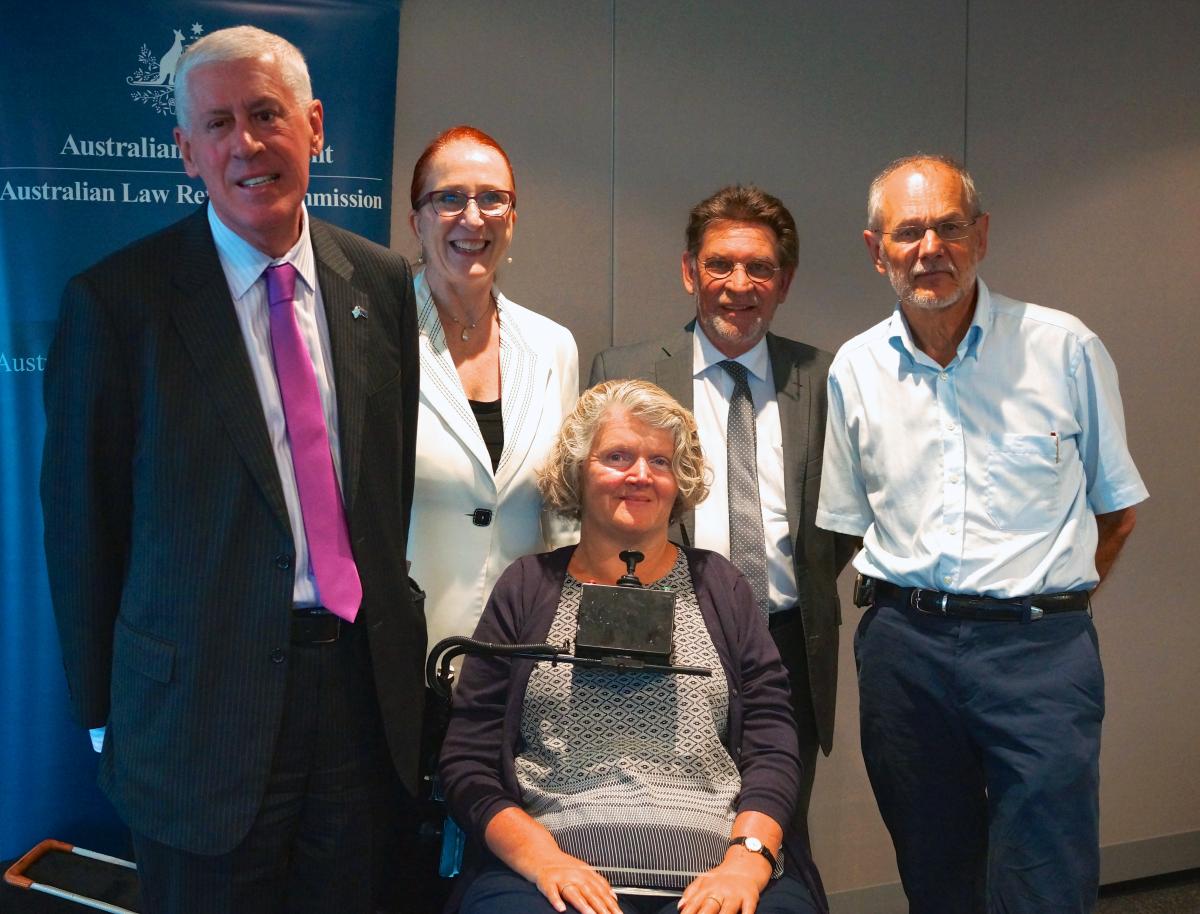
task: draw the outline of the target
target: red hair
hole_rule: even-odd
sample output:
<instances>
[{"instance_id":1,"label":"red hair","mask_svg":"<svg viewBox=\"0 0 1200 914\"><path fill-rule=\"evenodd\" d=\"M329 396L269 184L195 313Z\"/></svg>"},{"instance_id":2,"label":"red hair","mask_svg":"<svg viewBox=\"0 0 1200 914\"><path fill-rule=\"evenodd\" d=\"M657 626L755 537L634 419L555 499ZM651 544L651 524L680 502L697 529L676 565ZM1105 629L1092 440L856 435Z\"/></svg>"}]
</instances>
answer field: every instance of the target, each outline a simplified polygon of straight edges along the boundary
<instances>
[{"instance_id":1,"label":"red hair","mask_svg":"<svg viewBox=\"0 0 1200 914\"><path fill-rule=\"evenodd\" d=\"M414 166L410 194L410 203L415 210L432 160L435 154L451 144L461 141L473 142L493 149L500 154L508 170L512 184L511 190L515 191L515 179L510 161L505 151L495 139L481 130L470 125L459 125L446 130L433 139L421 154Z\"/></svg>"}]
</instances>

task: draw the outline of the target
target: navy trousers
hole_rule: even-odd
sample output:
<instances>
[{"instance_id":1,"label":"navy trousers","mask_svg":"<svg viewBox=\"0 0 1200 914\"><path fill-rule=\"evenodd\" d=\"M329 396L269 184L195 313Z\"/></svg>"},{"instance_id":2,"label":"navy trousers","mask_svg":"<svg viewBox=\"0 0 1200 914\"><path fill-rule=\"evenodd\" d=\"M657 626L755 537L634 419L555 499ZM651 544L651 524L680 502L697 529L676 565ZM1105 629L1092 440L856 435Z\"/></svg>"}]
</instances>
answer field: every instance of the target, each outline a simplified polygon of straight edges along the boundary
<instances>
[{"instance_id":1,"label":"navy trousers","mask_svg":"<svg viewBox=\"0 0 1200 914\"><path fill-rule=\"evenodd\" d=\"M1088 613L1052 614L1031 623L957 620L925 615L882 599L862 617L854 641L859 680L862 751L875 797L894 844L902 882L913 914L1061 914L1092 911L1096 903L1099 868L1098 766L1105 691L1096 634Z\"/></svg>"}]
</instances>

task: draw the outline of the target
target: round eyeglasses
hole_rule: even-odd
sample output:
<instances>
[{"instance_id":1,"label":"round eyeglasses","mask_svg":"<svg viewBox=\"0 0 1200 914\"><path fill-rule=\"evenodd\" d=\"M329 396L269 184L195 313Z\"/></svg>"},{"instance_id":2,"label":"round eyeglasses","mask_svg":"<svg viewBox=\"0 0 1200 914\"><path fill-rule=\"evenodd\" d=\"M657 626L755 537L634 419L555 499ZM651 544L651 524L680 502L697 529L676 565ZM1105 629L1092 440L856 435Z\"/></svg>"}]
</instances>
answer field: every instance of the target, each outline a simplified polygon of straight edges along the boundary
<instances>
[{"instance_id":1,"label":"round eyeglasses","mask_svg":"<svg viewBox=\"0 0 1200 914\"><path fill-rule=\"evenodd\" d=\"M741 265L749 281L757 283L767 283L780 271L781 267L765 260L754 260L746 262L736 261L722 257L712 257L701 262L701 266L709 276L715 279L725 279L731 275L737 266Z\"/></svg>"},{"instance_id":2,"label":"round eyeglasses","mask_svg":"<svg viewBox=\"0 0 1200 914\"><path fill-rule=\"evenodd\" d=\"M945 221L928 225L916 225L904 226L889 232L875 230L880 234L889 236L896 242L900 244L911 244L922 240L929 230L933 230L941 241L955 241L962 240L968 237L970 227L976 224L978 217L969 221Z\"/></svg>"},{"instance_id":3,"label":"round eyeglasses","mask_svg":"<svg viewBox=\"0 0 1200 914\"><path fill-rule=\"evenodd\" d=\"M489 217L500 217L506 215L515 203L515 193L503 190L488 190L473 194L449 190L434 190L424 195L418 200L415 208L419 209L426 204L431 204L434 210L439 216L452 217L462 214L470 202L474 201L481 215Z\"/></svg>"}]
</instances>

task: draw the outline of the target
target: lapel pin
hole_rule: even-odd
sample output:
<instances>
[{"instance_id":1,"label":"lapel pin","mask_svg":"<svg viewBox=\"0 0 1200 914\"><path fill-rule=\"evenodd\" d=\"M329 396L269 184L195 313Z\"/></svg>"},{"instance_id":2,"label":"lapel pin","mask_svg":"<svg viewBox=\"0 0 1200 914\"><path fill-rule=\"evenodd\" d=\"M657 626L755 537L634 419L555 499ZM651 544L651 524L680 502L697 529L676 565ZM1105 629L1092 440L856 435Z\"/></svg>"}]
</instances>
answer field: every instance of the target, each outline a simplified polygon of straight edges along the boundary
<instances>
[{"instance_id":1,"label":"lapel pin","mask_svg":"<svg viewBox=\"0 0 1200 914\"><path fill-rule=\"evenodd\" d=\"M368 317L368 313L366 309L356 305L351 312L353 319L364 319Z\"/></svg>"}]
</instances>

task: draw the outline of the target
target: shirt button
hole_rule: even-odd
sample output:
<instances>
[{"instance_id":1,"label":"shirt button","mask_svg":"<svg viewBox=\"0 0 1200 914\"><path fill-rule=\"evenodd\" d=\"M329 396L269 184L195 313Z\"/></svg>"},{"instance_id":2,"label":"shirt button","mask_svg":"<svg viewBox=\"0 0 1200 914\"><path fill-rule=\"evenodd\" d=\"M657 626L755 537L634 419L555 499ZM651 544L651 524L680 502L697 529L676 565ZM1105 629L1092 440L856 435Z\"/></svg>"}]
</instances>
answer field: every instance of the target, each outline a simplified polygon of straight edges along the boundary
<instances>
[{"instance_id":1,"label":"shirt button","mask_svg":"<svg viewBox=\"0 0 1200 914\"><path fill-rule=\"evenodd\" d=\"M950 584L953 579L951 575L945 575L942 580L946 584Z\"/></svg>"},{"instance_id":2,"label":"shirt button","mask_svg":"<svg viewBox=\"0 0 1200 914\"><path fill-rule=\"evenodd\" d=\"M275 557L275 564L281 569L286 570L291 567L291 557L286 554L280 554Z\"/></svg>"},{"instance_id":3,"label":"shirt button","mask_svg":"<svg viewBox=\"0 0 1200 914\"><path fill-rule=\"evenodd\" d=\"M943 381L948 379L948 373L943 371L939 373L939 378Z\"/></svg>"},{"instance_id":4,"label":"shirt button","mask_svg":"<svg viewBox=\"0 0 1200 914\"><path fill-rule=\"evenodd\" d=\"M286 658L285 652L281 649L277 648L271 652L270 657L271 661L276 664L283 663Z\"/></svg>"},{"instance_id":5,"label":"shirt button","mask_svg":"<svg viewBox=\"0 0 1200 914\"><path fill-rule=\"evenodd\" d=\"M953 431L957 428L956 427L955 423L950 422L952 423L947 423L946 428L949 431Z\"/></svg>"},{"instance_id":6,"label":"shirt button","mask_svg":"<svg viewBox=\"0 0 1200 914\"><path fill-rule=\"evenodd\" d=\"M953 484L957 484L959 481L959 476L956 474L950 477L950 482Z\"/></svg>"},{"instance_id":7,"label":"shirt button","mask_svg":"<svg viewBox=\"0 0 1200 914\"><path fill-rule=\"evenodd\" d=\"M951 536L956 536L957 532L956 528L951 527L947 529L947 534Z\"/></svg>"}]
</instances>

